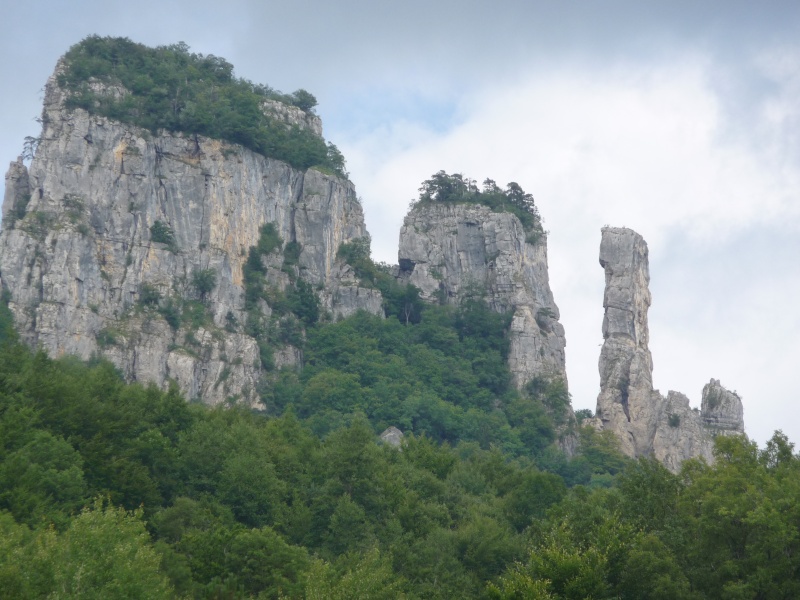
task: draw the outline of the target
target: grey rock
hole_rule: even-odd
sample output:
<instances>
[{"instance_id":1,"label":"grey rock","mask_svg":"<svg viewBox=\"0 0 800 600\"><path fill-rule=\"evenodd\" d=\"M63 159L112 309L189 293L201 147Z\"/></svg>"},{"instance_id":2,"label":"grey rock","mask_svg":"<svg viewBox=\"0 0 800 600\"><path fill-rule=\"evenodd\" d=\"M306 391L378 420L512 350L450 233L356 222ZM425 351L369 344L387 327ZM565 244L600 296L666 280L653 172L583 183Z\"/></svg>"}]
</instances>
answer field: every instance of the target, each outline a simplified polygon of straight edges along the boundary
<instances>
[{"instance_id":1,"label":"grey rock","mask_svg":"<svg viewBox=\"0 0 800 600\"><path fill-rule=\"evenodd\" d=\"M390 426L380 434L380 438L383 443L397 448L401 447L404 436L403 432L394 426Z\"/></svg>"},{"instance_id":2,"label":"grey rock","mask_svg":"<svg viewBox=\"0 0 800 600\"><path fill-rule=\"evenodd\" d=\"M708 430L716 434L744 434L743 404L737 393L727 390L721 385L719 380L711 379L709 383L705 385L702 392L701 415L704 424Z\"/></svg>"},{"instance_id":3,"label":"grey rock","mask_svg":"<svg viewBox=\"0 0 800 600\"><path fill-rule=\"evenodd\" d=\"M29 181L28 171L23 162L22 157L18 157L17 161L11 163L5 177L5 190L2 211L2 217L3 223L13 223L19 218L23 217L30 199L31 193Z\"/></svg>"},{"instance_id":4,"label":"grey rock","mask_svg":"<svg viewBox=\"0 0 800 600\"><path fill-rule=\"evenodd\" d=\"M285 104L276 100L266 99L262 101L261 108L264 113L282 122L288 126L296 126L302 129L307 129L319 137L323 137L323 131L321 119L315 114L308 113L297 107Z\"/></svg>"},{"instance_id":5,"label":"grey rock","mask_svg":"<svg viewBox=\"0 0 800 600\"><path fill-rule=\"evenodd\" d=\"M536 243L528 243L522 223L511 213L497 213L482 205L468 204L435 204L415 206L406 217L400 233L398 279L420 288L422 298L430 302L443 302L456 305L465 297L476 294L483 295L492 311L512 313L508 364L515 386L522 390L535 376L550 380L558 379L567 384L565 365L565 334L549 284L546 237L542 235ZM568 405L566 415L552 415L563 424L558 427L558 446L569 455L574 454L577 444L573 408Z\"/></svg>"},{"instance_id":6,"label":"grey rock","mask_svg":"<svg viewBox=\"0 0 800 600\"><path fill-rule=\"evenodd\" d=\"M559 322L559 313L549 286L546 237L534 244L526 242L526 234L519 219L510 213L497 213L484 206L464 204L417 205L406 217L400 233L398 278L420 288L422 297L429 302L443 301L450 304L458 304L465 295L484 292L489 306L497 312L512 311L509 365L516 387L521 388L535 376L563 379L566 383L564 328Z\"/></svg>"},{"instance_id":7,"label":"grey rock","mask_svg":"<svg viewBox=\"0 0 800 600\"><path fill-rule=\"evenodd\" d=\"M232 144L199 136L149 132L64 106L65 95L53 75L46 86L41 140L29 170L19 161L12 164L6 178L0 246L0 274L22 339L57 356L68 352L87 359L96 352L111 359L130 381L152 381L165 388L174 379L188 397L212 404L237 401L257 406L256 384L263 373L257 342L241 331L245 322L243 268L249 248L257 243L260 226L271 221L285 242L298 242L302 248L295 274L314 285L327 309L336 315L349 315L361 308L382 315L379 293L359 288L335 257L340 244L366 235L362 210L351 182L311 169L304 172ZM191 284L193 272L207 269L215 271L217 286L202 299L211 320L199 327L174 331L154 307L143 307L140 299L144 289L156 290L163 300L202 300ZM299 124L321 135L319 119L296 108L269 106L265 110L282 112L288 124ZM266 258L268 284L283 290L290 280L281 269L282 254ZM295 347L278 348L272 358L276 366L302 364L302 355ZM175 234L172 245L153 240L150 229L159 220ZM272 309L263 302L262 313L268 318ZM126 90L114 88L103 93L124 94Z\"/></svg>"},{"instance_id":8,"label":"grey rock","mask_svg":"<svg viewBox=\"0 0 800 600\"><path fill-rule=\"evenodd\" d=\"M330 284L322 291L322 299L323 305L331 314L334 320L351 316L361 310L377 315L383 315L383 298L380 292L375 289L361 287L352 267L343 263L337 263L330 279Z\"/></svg>"},{"instance_id":9,"label":"grey rock","mask_svg":"<svg viewBox=\"0 0 800 600\"><path fill-rule=\"evenodd\" d=\"M646 242L639 234L629 229L604 227L602 231L599 262L605 271L604 318L602 328L604 340L599 362L600 386L594 425L599 428L613 431L618 440L621 451L629 457L653 456L674 472L686 459L700 457L713 462L713 428L743 433L741 400L714 381L704 389L703 412L692 409L688 397L670 390L666 398L653 388L652 379L653 361L648 347L649 337L647 314L650 304L648 250Z\"/></svg>"},{"instance_id":10,"label":"grey rock","mask_svg":"<svg viewBox=\"0 0 800 600\"><path fill-rule=\"evenodd\" d=\"M710 437L705 429L697 411L691 408L689 398L679 392L669 391L666 399L658 398L662 401L657 404L660 411L656 417L655 430L653 441L653 456L666 467L673 472L677 472L684 461L689 458L702 458L709 463L713 462L713 444Z\"/></svg>"}]
</instances>

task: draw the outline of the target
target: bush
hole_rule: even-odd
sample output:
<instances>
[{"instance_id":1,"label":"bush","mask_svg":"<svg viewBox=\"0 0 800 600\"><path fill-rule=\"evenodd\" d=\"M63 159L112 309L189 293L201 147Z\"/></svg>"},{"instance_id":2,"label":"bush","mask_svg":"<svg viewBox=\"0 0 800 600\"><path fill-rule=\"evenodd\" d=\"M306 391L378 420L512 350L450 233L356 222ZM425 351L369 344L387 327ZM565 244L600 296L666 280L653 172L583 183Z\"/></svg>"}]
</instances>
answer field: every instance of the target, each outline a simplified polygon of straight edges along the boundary
<instances>
[{"instance_id":1,"label":"bush","mask_svg":"<svg viewBox=\"0 0 800 600\"><path fill-rule=\"evenodd\" d=\"M162 243L168 246L170 250L176 250L176 243L173 231L169 225L157 219L150 228L151 239L153 242Z\"/></svg>"},{"instance_id":2,"label":"bush","mask_svg":"<svg viewBox=\"0 0 800 600\"><path fill-rule=\"evenodd\" d=\"M173 330L178 330L181 325L181 313L180 308L171 297L159 310L159 312L164 318Z\"/></svg>"},{"instance_id":3,"label":"bush","mask_svg":"<svg viewBox=\"0 0 800 600\"><path fill-rule=\"evenodd\" d=\"M157 306L161 300L161 295L158 289L153 284L143 283L140 289L139 302L145 306Z\"/></svg>"},{"instance_id":4,"label":"bush","mask_svg":"<svg viewBox=\"0 0 800 600\"><path fill-rule=\"evenodd\" d=\"M269 255L276 249L280 248L283 244L283 240L279 234L274 223L270 222L263 225L259 231L259 239L256 248L258 254L265 255Z\"/></svg>"},{"instance_id":5,"label":"bush","mask_svg":"<svg viewBox=\"0 0 800 600\"><path fill-rule=\"evenodd\" d=\"M217 282L217 275L215 269L207 269L195 270L192 275L192 284L199 294L201 298L205 298L214 288Z\"/></svg>"}]
</instances>

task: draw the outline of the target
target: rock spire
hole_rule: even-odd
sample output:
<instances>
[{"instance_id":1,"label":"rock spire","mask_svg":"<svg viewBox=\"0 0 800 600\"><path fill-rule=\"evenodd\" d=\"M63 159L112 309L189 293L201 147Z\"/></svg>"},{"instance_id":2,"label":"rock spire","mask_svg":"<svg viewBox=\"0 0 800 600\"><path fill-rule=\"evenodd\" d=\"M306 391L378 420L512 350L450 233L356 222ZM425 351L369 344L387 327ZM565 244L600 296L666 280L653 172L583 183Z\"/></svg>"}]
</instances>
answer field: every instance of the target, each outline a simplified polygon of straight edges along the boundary
<instances>
[{"instance_id":1,"label":"rock spire","mask_svg":"<svg viewBox=\"0 0 800 600\"><path fill-rule=\"evenodd\" d=\"M619 441L620 448L628 457L653 456L673 471L677 471L684 460L698 456L712 462L713 436L719 433L744 433L742 404L738 396L726 390L714 379L704 388L702 411L690 408L689 398L678 392L670 391L666 397L653 389L652 376L653 364L648 345L649 337L647 314L650 304L648 250L646 242L639 234L629 229L605 227L602 231L599 262L605 271L604 316L602 328L604 340L599 362L601 389L597 402L596 423L598 427L613 431Z\"/></svg>"}]
</instances>

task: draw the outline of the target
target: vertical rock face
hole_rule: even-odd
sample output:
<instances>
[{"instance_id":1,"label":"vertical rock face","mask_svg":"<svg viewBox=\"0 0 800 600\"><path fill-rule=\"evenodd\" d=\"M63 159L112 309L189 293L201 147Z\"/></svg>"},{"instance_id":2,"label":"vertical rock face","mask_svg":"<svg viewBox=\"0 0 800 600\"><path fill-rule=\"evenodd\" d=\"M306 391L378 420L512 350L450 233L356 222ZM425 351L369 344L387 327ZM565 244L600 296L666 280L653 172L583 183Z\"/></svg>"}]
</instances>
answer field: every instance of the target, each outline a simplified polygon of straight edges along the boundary
<instances>
[{"instance_id":1,"label":"vertical rock face","mask_svg":"<svg viewBox=\"0 0 800 600\"><path fill-rule=\"evenodd\" d=\"M250 247L258 242L260 226L271 222L285 242L296 242L302 249L294 267L298 276L314 286L324 306L334 314L347 315L361 308L379 312L380 294L360 288L335 257L340 243L366 235L362 210L351 183L312 169L302 172L232 144L196 136L164 133L157 135L79 110L66 110L63 93L53 76L46 87L43 134L29 171L19 162L13 163L6 178L0 251L0 271L4 288L11 293L10 306L23 339L55 356L68 352L86 358L97 352L110 358L129 379L164 385L174 378L188 396L213 404L233 397L255 403L255 387L262 370L257 341L243 333L244 313L243 267ZM174 330L156 310L144 310L147 295L158 300L201 300L209 317L191 329ZM266 259L268 283L279 290L288 286L288 276L281 269L282 257L272 256ZM200 292L193 283L194 273L212 269L217 282L212 290ZM297 351L287 347L274 355L277 364L299 360ZM154 225L169 233L166 237L153 234ZM306 125L316 132L321 126L313 120ZM269 317L270 307L264 304L263 313Z\"/></svg>"},{"instance_id":2,"label":"vertical rock face","mask_svg":"<svg viewBox=\"0 0 800 600\"><path fill-rule=\"evenodd\" d=\"M671 390L666 398L653 388L652 379L653 364L648 345L649 337L647 314L650 305L648 251L646 243L640 235L630 229L605 227L602 231L600 262L605 271L605 281L603 333L604 341L599 363L601 387L596 410L598 426L614 432L624 453L632 457L651 455L675 472L685 459L697 457L712 461L713 435L722 430L743 433L742 406L738 396L726 391L714 380L704 388L702 412L692 409L687 396Z\"/></svg>"},{"instance_id":3,"label":"vertical rock face","mask_svg":"<svg viewBox=\"0 0 800 600\"><path fill-rule=\"evenodd\" d=\"M642 237L630 230L605 228L603 232L600 253L600 263L605 270L604 318L602 328L604 340L600 358L601 393L598 399L597 416L602 420L604 428L610 428L618 435L622 451L629 456L647 455L651 447L656 422L651 413L658 401L652 385L652 360L648 345L649 337L647 315L651 300L649 289L648 248Z\"/></svg>"},{"instance_id":4,"label":"vertical rock face","mask_svg":"<svg viewBox=\"0 0 800 600\"><path fill-rule=\"evenodd\" d=\"M484 291L490 307L498 312L513 311L509 365L516 384L520 388L535 376L556 377L566 381L564 329L558 321L559 313L549 286L546 241L544 237L535 244L526 242L526 234L518 218L509 213L496 213L480 204L441 204L417 206L406 217L400 235L399 256L400 278L418 287L426 300L457 304L466 292L479 288Z\"/></svg>"}]
</instances>

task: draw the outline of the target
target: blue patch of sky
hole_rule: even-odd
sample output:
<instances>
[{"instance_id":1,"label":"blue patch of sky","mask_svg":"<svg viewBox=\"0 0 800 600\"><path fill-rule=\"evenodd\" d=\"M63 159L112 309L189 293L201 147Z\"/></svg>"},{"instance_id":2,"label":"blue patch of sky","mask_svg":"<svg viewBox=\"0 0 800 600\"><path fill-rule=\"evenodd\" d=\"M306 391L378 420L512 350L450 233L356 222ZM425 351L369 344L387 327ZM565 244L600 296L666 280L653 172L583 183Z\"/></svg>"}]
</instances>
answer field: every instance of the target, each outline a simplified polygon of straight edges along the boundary
<instances>
[{"instance_id":1,"label":"blue patch of sky","mask_svg":"<svg viewBox=\"0 0 800 600\"><path fill-rule=\"evenodd\" d=\"M459 116L457 98L451 95L435 96L413 90L404 90L397 88L366 88L360 91L340 93L327 97L319 111L323 119L326 137L335 142L337 137L344 138L358 138L377 130L391 127L402 122L411 123L434 134L443 134L458 124Z\"/></svg>"}]
</instances>

